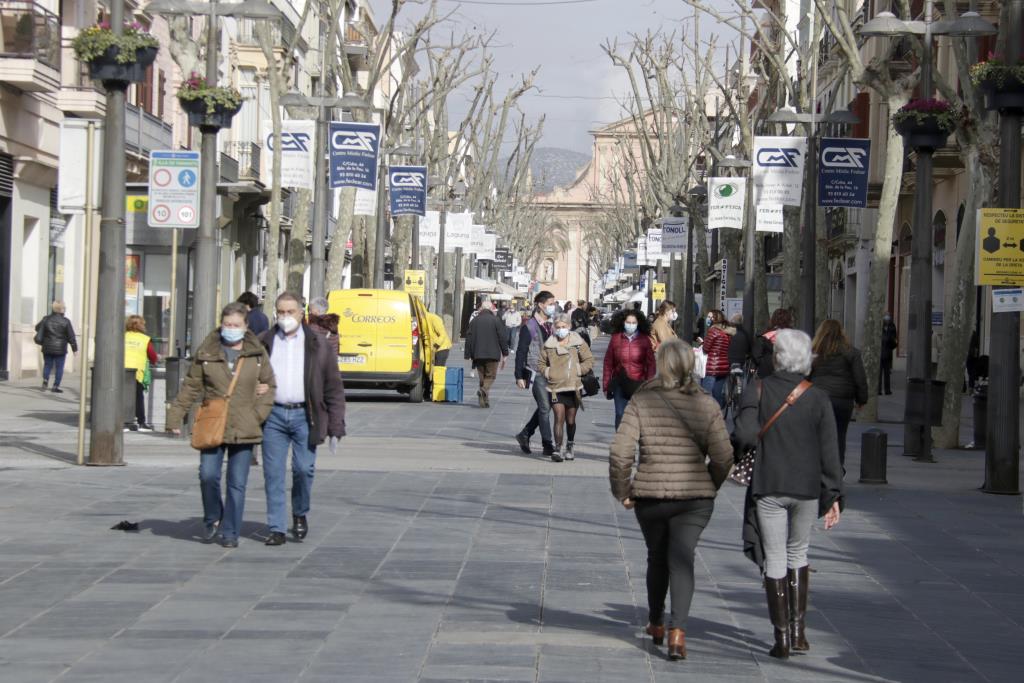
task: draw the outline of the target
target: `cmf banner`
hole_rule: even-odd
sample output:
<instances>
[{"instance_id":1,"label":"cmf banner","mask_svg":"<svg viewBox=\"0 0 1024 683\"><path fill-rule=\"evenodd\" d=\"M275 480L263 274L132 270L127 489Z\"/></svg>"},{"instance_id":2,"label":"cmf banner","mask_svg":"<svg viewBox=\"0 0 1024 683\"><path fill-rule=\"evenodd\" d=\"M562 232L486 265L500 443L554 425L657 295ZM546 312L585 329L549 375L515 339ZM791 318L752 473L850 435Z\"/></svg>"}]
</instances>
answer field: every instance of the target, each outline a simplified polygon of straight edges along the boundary
<instances>
[{"instance_id":1,"label":"cmf banner","mask_svg":"<svg viewBox=\"0 0 1024 683\"><path fill-rule=\"evenodd\" d=\"M315 160L313 150L315 143L315 120L283 120L280 143L281 157L281 185L285 187L311 189L314 187L313 181ZM272 121L264 121L264 129L268 131L264 139L264 151L261 155L261 175L268 183L272 176L273 152L277 145L274 138Z\"/></svg>"},{"instance_id":2,"label":"cmf banner","mask_svg":"<svg viewBox=\"0 0 1024 683\"><path fill-rule=\"evenodd\" d=\"M870 146L870 139L822 138L820 152L818 204L824 207L845 207L862 208L867 207L868 177Z\"/></svg>"},{"instance_id":3,"label":"cmf banner","mask_svg":"<svg viewBox=\"0 0 1024 683\"><path fill-rule=\"evenodd\" d=\"M800 206L803 180L807 149L807 139L799 137L774 137L756 136L754 140L754 160L753 167L754 189L754 200L756 204L777 204L795 206Z\"/></svg>"},{"instance_id":4,"label":"cmf banner","mask_svg":"<svg viewBox=\"0 0 1024 683\"><path fill-rule=\"evenodd\" d=\"M389 170L389 182L391 214L395 216L402 215L412 215L425 216L426 212L427 182L427 170L425 166L392 166Z\"/></svg>"},{"instance_id":5,"label":"cmf banner","mask_svg":"<svg viewBox=\"0 0 1024 683\"><path fill-rule=\"evenodd\" d=\"M380 124L345 122L331 122L329 138L330 166L330 187L333 189L345 187L352 187L375 191L377 187L377 168L380 140Z\"/></svg>"}]
</instances>

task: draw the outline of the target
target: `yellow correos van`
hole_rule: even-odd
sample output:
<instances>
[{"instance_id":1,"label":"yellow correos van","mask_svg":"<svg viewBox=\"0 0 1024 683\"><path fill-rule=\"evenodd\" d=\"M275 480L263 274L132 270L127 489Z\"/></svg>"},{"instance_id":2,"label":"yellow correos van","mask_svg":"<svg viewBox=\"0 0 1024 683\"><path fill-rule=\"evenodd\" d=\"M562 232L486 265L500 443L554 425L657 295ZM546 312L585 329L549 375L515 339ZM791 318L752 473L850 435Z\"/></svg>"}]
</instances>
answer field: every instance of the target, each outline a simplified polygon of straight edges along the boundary
<instances>
[{"instance_id":1,"label":"yellow correos van","mask_svg":"<svg viewBox=\"0 0 1024 683\"><path fill-rule=\"evenodd\" d=\"M339 339L338 362L346 388L396 389L402 393L407 393L411 402L417 403L423 401L431 370L432 360L429 326L426 322L426 310L421 300L402 291L388 290L355 289L331 291L328 296L329 312L339 315Z\"/></svg>"}]
</instances>

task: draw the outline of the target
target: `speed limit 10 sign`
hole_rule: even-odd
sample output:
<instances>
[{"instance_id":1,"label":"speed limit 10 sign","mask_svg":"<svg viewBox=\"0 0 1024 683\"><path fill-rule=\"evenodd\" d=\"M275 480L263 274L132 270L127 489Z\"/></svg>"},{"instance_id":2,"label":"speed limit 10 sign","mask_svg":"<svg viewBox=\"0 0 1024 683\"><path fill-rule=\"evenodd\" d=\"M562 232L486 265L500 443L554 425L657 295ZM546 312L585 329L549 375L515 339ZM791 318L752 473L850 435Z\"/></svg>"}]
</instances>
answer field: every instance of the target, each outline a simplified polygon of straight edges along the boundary
<instances>
[{"instance_id":1,"label":"speed limit 10 sign","mask_svg":"<svg viewBox=\"0 0 1024 683\"><path fill-rule=\"evenodd\" d=\"M149 197L148 226L159 228L199 228L200 177L200 153L195 151L151 151L149 161Z\"/></svg>"}]
</instances>

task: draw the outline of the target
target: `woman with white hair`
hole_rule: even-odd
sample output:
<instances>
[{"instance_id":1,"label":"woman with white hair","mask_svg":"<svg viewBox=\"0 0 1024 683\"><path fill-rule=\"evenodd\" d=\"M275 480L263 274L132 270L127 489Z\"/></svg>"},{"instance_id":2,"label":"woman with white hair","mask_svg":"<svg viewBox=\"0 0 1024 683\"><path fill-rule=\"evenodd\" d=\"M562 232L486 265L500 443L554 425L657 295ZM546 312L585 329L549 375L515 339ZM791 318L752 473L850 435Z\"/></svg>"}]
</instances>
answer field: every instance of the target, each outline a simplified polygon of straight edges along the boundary
<instances>
[{"instance_id":1,"label":"woman with white hair","mask_svg":"<svg viewBox=\"0 0 1024 683\"><path fill-rule=\"evenodd\" d=\"M757 448L749 493L756 506L756 518L764 553L764 572L769 613L776 642L769 655L786 659L792 651L805 651L810 649L805 634L805 619L808 591L808 550L811 526L816 518L824 516L826 530L839 522L842 478L835 419L828 394L804 379L810 373L813 357L810 338L805 332L781 328L774 338L773 361L774 373L760 381L757 390L744 392L735 434L743 448Z\"/></svg>"},{"instance_id":2,"label":"woman with white hair","mask_svg":"<svg viewBox=\"0 0 1024 683\"><path fill-rule=\"evenodd\" d=\"M733 451L720 409L714 400L702 391L693 376L694 354L690 346L677 338L660 343L656 356L657 372L655 378L643 384L630 400L610 448L610 481L613 495L628 509L634 509L648 549L647 586L650 623L645 630L659 646L665 636L665 598L671 584L671 606L668 635L668 657L674 660L686 658L685 629L694 590L694 559L697 543L714 510L714 498L732 466ZM634 471L637 449L640 455Z\"/></svg>"},{"instance_id":3,"label":"woman with white hair","mask_svg":"<svg viewBox=\"0 0 1024 683\"><path fill-rule=\"evenodd\" d=\"M338 328L340 319L338 315L333 313L328 312L329 307L327 299L323 297L318 297L309 302L307 313L308 323L311 328L318 333L336 342L338 338Z\"/></svg>"},{"instance_id":4,"label":"woman with white hair","mask_svg":"<svg viewBox=\"0 0 1024 683\"><path fill-rule=\"evenodd\" d=\"M71 322L65 316L65 307L64 302L59 300L52 303L51 314L43 317L35 327L35 343L40 346L44 357L44 363L42 385L42 390L47 391L51 370L54 374L54 384L52 388L52 393L62 393L61 384L68 347L77 355L78 349L76 336Z\"/></svg>"}]
</instances>

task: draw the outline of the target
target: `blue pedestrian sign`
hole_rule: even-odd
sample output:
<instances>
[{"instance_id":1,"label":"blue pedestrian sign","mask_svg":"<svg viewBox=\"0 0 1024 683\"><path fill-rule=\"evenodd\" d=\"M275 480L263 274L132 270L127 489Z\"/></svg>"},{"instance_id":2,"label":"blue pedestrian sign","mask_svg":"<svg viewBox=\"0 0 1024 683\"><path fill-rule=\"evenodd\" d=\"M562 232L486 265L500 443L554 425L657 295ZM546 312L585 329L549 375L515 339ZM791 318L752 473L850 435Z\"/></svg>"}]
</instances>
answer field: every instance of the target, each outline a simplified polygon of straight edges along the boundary
<instances>
[{"instance_id":1,"label":"blue pedestrian sign","mask_svg":"<svg viewBox=\"0 0 1024 683\"><path fill-rule=\"evenodd\" d=\"M186 169L179 172L178 178L181 186L185 188L189 188L195 185L197 179L197 175L194 171Z\"/></svg>"},{"instance_id":2,"label":"blue pedestrian sign","mask_svg":"<svg viewBox=\"0 0 1024 683\"><path fill-rule=\"evenodd\" d=\"M334 189L344 187L353 187L376 191L377 187L377 167L380 144L380 124L345 122L331 122L330 126L329 143L330 187Z\"/></svg>"},{"instance_id":3,"label":"blue pedestrian sign","mask_svg":"<svg viewBox=\"0 0 1024 683\"><path fill-rule=\"evenodd\" d=\"M867 207L868 176L870 153L870 139L822 138L819 154L819 181L818 204L822 207L843 207L862 208Z\"/></svg>"}]
</instances>

